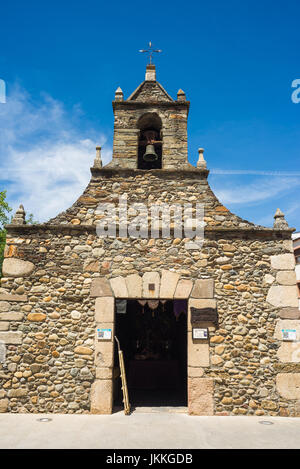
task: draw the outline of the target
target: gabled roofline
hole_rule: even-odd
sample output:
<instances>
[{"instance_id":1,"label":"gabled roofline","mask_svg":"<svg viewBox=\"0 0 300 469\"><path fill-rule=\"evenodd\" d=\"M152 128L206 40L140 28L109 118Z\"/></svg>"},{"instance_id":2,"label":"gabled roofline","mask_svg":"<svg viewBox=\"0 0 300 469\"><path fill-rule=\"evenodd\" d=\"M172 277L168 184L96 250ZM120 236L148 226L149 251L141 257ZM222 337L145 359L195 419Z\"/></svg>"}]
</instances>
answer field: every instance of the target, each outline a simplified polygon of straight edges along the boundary
<instances>
[{"instance_id":1,"label":"gabled roofline","mask_svg":"<svg viewBox=\"0 0 300 469\"><path fill-rule=\"evenodd\" d=\"M151 82L151 83L155 83L161 90L171 102L175 102L171 96L170 96L159 82L155 81L144 80L134 91L127 99L126 102L131 101L132 101L145 84Z\"/></svg>"}]
</instances>

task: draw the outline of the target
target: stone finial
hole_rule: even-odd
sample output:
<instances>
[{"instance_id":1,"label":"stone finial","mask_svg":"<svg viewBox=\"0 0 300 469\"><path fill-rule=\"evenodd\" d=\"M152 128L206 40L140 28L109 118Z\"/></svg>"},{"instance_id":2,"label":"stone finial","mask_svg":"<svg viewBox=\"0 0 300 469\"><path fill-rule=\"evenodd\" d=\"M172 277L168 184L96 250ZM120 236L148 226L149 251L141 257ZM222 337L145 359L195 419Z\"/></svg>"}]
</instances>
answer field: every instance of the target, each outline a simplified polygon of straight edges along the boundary
<instances>
[{"instance_id":1,"label":"stone finial","mask_svg":"<svg viewBox=\"0 0 300 469\"><path fill-rule=\"evenodd\" d=\"M151 64L148 64L146 67L145 81L156 81L156 70L155 65Z\"/></svg>"},{"instance_id":2,"label":"stone finial","mask_svg":"<svg viewBox=\"0 0 300 469\"><path fill-rule=\"evenodd\" d=\"M203 147L198 149L199 156L197 164L197 168L201 168L206 169L207 165L203 155L204 151Z\"/></svg>"},{"instance_id":3,"label":"stone finial","mask_svg":"<svg viewBox=\"0 0 300 469\"><path fill-rule=\"evenodd\" d=\"M11 224L17 225L21 225L26 224L25 218L26 214L24 208L25 207L21 204L17 210L12 220Z\"/></svg>"},{"instance_id":4,"label":"stone finial","mask_svg":"<svg viewBox=\"0 0 300 469\"><path fill-rule=\"evenodd\" d=\"M96 158L94 160L94 166L92 167L97 168L102 168L101 151L101 146L97 146L96 149Z\"/></svg>"},{"instance_id":5,"label":"stone finial","mask_svg":"<svg viewBox=\"0 0 300 469\"><path fill-rule=\"evenodd\" d=\"M284 213L278 208L277 209L274 216L274 226L272 227L282 229L290 227L285 219Z\"/></svg>"},{"instance_id":6,"label":"stone finial","mask_svg":"<svg viewBox=\"0 0 300 469\"><path fill-rule=\"evenodd\" d=\"M179 89L177 93L177 101L186 101L186 96L185 92L181 89Z\"/></svg>"},{"instance_id":7,"label":"stone finial","mask_svg":"<svg viewBox=\"0 0 300 469\"><path fill-rule=\"evenodd\" d=\"M115 92L115 101L123 101L124 97L124 95L122 90L119 86Z\"/></svg>"}]
</instances>

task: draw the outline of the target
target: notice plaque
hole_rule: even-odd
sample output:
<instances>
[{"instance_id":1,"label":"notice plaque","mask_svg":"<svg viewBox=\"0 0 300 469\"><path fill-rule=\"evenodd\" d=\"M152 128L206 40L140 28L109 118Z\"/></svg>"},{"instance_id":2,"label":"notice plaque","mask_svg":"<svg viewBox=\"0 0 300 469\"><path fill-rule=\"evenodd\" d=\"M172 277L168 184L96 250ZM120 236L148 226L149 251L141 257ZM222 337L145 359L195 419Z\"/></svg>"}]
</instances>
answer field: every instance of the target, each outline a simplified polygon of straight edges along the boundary
<instances>
[{"instance_id":1,"label":"notice plaque","mask_svg":"<svg viewBox=\"0 0 300 469\"><path fill-rule=\"evenodd\" d=\"M97 329L97 336L98 340L112 340L112 329Z\"/></svg>"},{"instance_id":2,"label":"notice plaque","mask_svg":"<svg viewBox=\"0 0 300 469\"><path fill-rule=\"evenodd\" d=\"M202 340L208 339L208 329L206 328L193 328L193 339L197 339Z\"/></svg>"},{"instance_id":3,"label":"notice plaque","mask_svg":"<svg viewBox=\"0 0 300 469\"><path fill-rule=\"evenodd\" d=\"M282 329L282 339L285 341L296 341L297 339L297 337L296 330L292 329Z\"/></svg>"},{"instance_id":4,"label":"notice plaque","mask_svg":"<svg viewBox=\"0 0 300 469\"><path fill-rule=\"evenodd\" d=\"M191 307L191 322L192 324L196 324L200 322L212 322L217 325L218 321L218 316L217 309L213 308L199 308Z\"/></svg>"}]
</instances>

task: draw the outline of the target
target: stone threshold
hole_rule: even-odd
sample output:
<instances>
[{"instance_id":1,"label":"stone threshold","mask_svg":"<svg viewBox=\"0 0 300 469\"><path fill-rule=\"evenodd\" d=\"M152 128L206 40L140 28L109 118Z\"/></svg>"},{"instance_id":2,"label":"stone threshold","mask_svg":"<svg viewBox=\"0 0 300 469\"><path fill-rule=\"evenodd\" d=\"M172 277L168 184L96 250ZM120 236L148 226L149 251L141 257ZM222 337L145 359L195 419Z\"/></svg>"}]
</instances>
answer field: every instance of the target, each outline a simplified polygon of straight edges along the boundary
<instances>
[{"instance_id":1,"label":"stone threshold","mask_svg":"<svg viewBox=\"0 0 300 469\"><path fill-rule=\"evenodd\" d=\"M131 413L175 413L188 414L188 407L182 406L152 406L154 407L148 406L138 406L131 409ZM113 413L118 413L123 411L122 407L115 406L113 410Z\"/></svg>"}]
</instances>

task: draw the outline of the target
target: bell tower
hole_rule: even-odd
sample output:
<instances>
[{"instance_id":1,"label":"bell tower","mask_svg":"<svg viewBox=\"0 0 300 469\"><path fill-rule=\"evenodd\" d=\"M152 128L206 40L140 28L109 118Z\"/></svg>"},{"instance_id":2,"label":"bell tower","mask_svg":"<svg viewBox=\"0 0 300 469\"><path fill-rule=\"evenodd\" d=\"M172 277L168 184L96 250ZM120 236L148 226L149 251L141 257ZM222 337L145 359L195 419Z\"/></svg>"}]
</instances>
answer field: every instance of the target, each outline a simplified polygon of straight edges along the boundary
<instances>
[{"instance_id":1,"label":"bell tower","mask_svg":"<svg viewBox=\"0 0 300 469\"><path fill-rule=\"evenodd\" d=\"M177 100L173 99L156 79L156 70L154 64L147 64L145 79L125 101L123 91L119 87L115 93L115 100L113 101L114 121L113 158L107 167L148 170L157 169L185 169L192 166L187 161L187 120L189 109L189 104L183 91L179 90L177 94Z\"/></svg>"}]
</instances>

